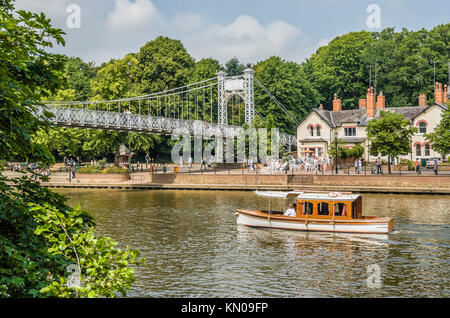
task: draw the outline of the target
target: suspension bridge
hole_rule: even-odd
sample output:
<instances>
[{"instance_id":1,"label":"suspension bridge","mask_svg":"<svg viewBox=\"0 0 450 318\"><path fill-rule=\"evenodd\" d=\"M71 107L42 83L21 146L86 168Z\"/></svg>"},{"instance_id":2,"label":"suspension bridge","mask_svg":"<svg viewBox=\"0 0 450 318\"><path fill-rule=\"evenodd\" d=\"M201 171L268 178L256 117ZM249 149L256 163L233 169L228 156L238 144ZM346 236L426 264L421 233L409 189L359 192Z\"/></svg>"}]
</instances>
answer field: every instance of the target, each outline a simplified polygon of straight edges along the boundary
<instances>
[{"instance_id":1,"label":"suspension bridge","mask_svg":"<svg viewBox=\"0 0 450 318\"><path fill-rule=\"evenodd\" d=\"M38 118L43 118L45 112L51 112L54 116L49 119L52 124L63 127L106 130L126 132L151 133L166 135L185 135L222 138L235 138L241 132L243 124L250 125L255 116L263 117L255 111L254 86L255 81L270 97L292 120L294 124L299 124L295 118L254 76L255 71L249 68L241 76L229 76L223 71L218 72L216 77L194 83L181 87L141 96L120 99L101 101L59 101L45 102L44 106L37 106L36 110ZM289 150L296 144L296 137L288 134L279 133L280 142L287 146Z\"/></svg>"}]
</instances>

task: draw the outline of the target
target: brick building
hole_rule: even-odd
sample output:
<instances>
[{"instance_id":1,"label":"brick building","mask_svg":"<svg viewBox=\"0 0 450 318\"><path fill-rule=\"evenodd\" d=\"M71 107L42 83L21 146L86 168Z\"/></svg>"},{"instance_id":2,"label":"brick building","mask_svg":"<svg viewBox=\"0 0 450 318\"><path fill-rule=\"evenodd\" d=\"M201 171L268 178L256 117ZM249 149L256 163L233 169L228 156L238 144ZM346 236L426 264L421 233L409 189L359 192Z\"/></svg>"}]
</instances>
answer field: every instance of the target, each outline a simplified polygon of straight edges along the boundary
<instances>
[{"instance_id":1,"label":"brick building","mask_svg":"<svg viewBox=\"0 0 450 318\"><path fill-rule=\"evenodd\" d=\"M381 91L378 97L374 95L373 87L369 88L365 99L359 100L359 109L342 110L342 102L335 93L332 111L324 110L322 105L310 111L297 128L298 156L303 157L311 155L322 157L328 157L328 150L331 142L337 137L345 142L345 147L351 148L360 143L364 148L364 159L372 161L376 159L368 154L369 143L367 139L366 128L369 121L378 116L380 110L392 111L401 114L410 121L412 125L416 126L419 130L413 137L411 143L411 153L404 157L411 160L426 158L440 157L440 155L432 150L423 134L432 132L441 121L442 111L447 108L446 103L449 97L447 85L443 87L441 83L435 83L435 99L433 104L427 106L427 99L424 93L418 97L418 106L394 107L386 107L385 97Z\"/></svg>"}]
</instances>

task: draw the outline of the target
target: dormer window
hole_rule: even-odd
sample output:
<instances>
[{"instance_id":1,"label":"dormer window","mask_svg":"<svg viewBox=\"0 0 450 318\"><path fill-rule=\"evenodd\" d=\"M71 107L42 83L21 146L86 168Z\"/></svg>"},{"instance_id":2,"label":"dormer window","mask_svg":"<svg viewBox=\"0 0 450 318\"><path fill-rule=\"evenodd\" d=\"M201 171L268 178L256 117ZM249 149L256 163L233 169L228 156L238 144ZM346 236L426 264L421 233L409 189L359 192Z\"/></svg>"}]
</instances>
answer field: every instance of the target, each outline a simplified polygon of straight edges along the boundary
<instances>
[{"instance_id":1,"label":"dormer window","mask_svg":"<svg viewBox=\"0 0 450 318\"><path fill-rule=\"evenodd\" d=\"M344 128L345 137L346 136L356 136L356 127L346 127L348 128Z\"/></svg>"},{"instance_id":2,"label":"dormer window","mask_svg":"<svg viewBox=\"0 0 450 318\"><path fill-rule=\"evenodd\" d=\"M425 134L427 131L427 126L425 122L421 121L419 124L419 133L421 134Z\"/></svg>"}]
</instances>

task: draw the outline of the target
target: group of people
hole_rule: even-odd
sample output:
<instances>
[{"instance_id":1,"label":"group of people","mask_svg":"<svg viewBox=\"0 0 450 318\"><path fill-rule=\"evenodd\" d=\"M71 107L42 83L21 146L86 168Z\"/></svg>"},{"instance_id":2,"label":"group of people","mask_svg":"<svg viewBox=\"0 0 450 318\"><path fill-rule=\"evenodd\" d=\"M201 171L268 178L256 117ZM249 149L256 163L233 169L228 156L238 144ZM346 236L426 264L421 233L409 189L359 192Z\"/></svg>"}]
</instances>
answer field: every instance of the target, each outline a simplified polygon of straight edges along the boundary
<instances>
[{"instance_id":1,"label":"group of people","mask_svg":"<svg viewBox=\"0 0 450 318\"><path fill-rule=\"evenodd\" d=\"M362 173L362 160L357 158L356 157L354 164L355 169L355 173L358 174Z\"/></svg>"},{"instance_id":2,"label":"group of people","mask_svg":"<svg viewBox=\"0 0 450 318\"><path fill-rule=\"evenodd\" d=\"M32 177L35 180L39 179L39 175L41 175L45 177L51 176L51 172L50 168L46 167L41 167L40 164L22 162L24 163L19 163L11 165L11 170L14 171L23 171L25 170L29 172L33 172L34 173Z\"/></svg>"},{"instance_id":3,"label":"group of people","mask_svg":"<svg viewBox=\"0 0 450 318\"><path fill-rule=\"evenodd\" d=\"M301 171L326 172L328 167L332 164L333 159L330 157L326 158L313 156L312 157L298 158L294 158L284 161L284 162L280 159L267 159L267 166L272 174L278 173L289 170L296 171Z\"/></svg>"}]
</instances>

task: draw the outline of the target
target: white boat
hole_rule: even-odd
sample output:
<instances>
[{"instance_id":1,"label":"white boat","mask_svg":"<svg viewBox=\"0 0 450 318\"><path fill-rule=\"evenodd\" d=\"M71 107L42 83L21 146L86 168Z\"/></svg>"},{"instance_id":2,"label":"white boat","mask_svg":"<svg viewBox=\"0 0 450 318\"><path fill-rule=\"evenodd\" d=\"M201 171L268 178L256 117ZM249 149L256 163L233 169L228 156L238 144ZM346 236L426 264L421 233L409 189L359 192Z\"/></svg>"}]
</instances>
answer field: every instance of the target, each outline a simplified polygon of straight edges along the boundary
<instances>
[{"instance_id":1,"label":"white boat","mask_svg":"<svg viewBox=\"0 0 450 318\"><path fill-rule=\"evenodd\" d=\"M330 193L314 192L307 193L298 191L286 192L264 192L256 191L257 195L272 199L289 200L289 198L295 198L296 203L295 216L284 216L284 209L272 210L272 205L270 200L269 206L269 210L244 210L238 209L236 213L237 217L237 223L246 226L260 228L268 228L292 230L309 231L341 232L352 233L388 234L394 230L394 220L389 217L362 216L362 196L349 193L340 193L334 192Z\"/></svg>"}]
</instances>

